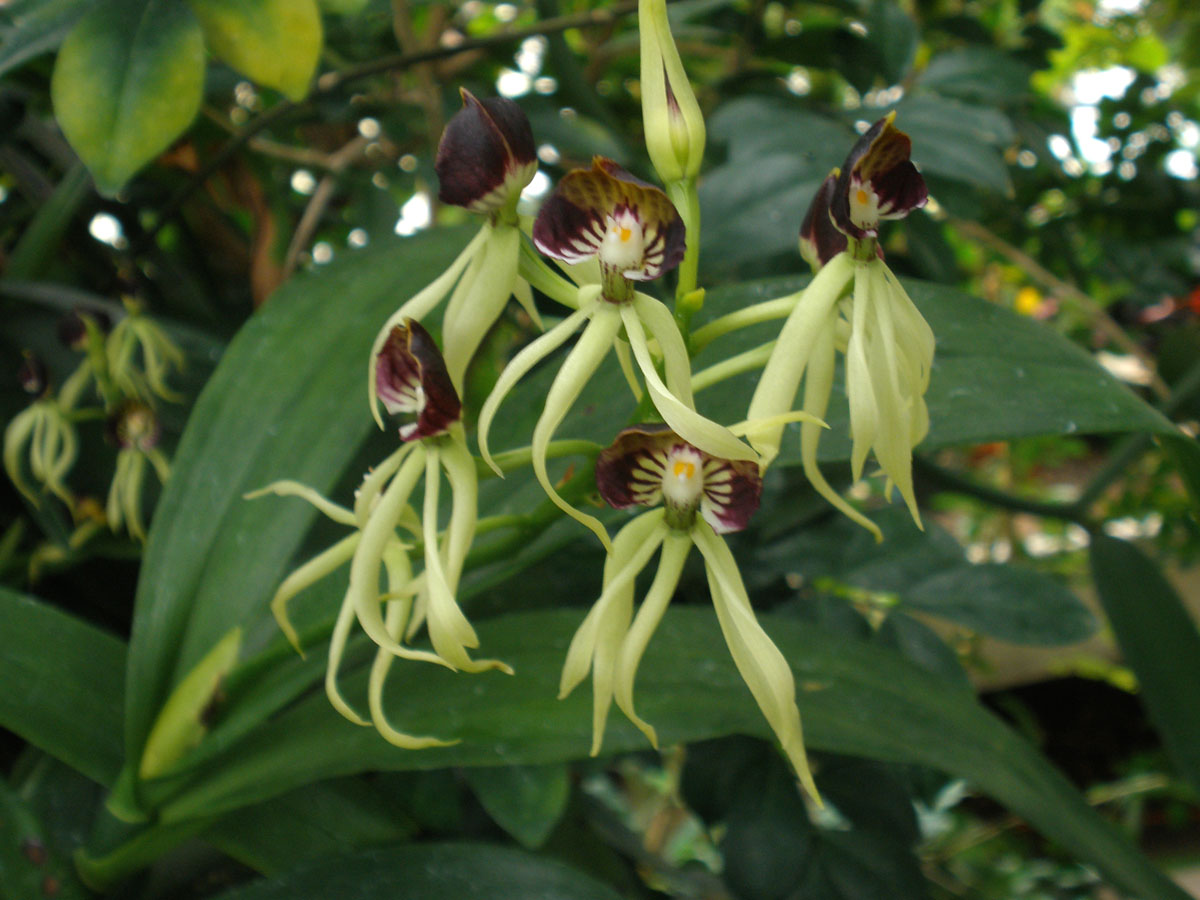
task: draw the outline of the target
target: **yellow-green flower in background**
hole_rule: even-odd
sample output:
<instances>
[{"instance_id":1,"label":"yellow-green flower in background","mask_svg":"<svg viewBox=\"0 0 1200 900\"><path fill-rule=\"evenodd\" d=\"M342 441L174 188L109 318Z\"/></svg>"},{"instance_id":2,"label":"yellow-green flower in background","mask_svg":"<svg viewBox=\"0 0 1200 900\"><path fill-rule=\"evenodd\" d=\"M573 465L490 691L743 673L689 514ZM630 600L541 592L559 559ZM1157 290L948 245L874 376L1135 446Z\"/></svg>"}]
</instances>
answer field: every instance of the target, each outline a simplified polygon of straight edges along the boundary
<instances>
[{"instance_id":1,"label":"yellow-green flower in background","mask_svg":"<svg viewBox=\"0 0 1200 900\"><path fill-rule=\"evenodd\" d=\"M54 397L45 367L35 355L27 351L17 374L24 391L35 398L32 404L12 418L6 427L4 436L3 461L8 476L20 493L35 506L40 505L41 493L48 490L69 506L73 505L73 496L63 481L78 456L78 443L75 428L61 397ZM41 485L41 491L31 485L24 476L26 465L34 481Z\"/></svg>"},{"instance_id":2,"label":"yellow-green flower in background","mask_svg":"<svg viewBox=\"0 0 1200 900\"><path fill-rule=\"evenodd\" d=\"M535 321L539 321L529 285L517 276L522 241L516 213L517 200L537 171L536 148L528 119L515 101L498 97L481 100L462 89L463 108L448 122L439 144L435 162L441 202L462 207L488 217L478 233L443 274L403 304L386 322L376 338L370 362L369 394L372 413L382 429L383 425L376 401L376 360L394 327L410 319L421 321L449 295L442 323L442 336L447 370L456 389L461 390L466 369L488 330L500 315L510 296L516 296Z\"/></svg>"},{"instance_id":3,"label":"yellow-green flower in background","mask_svg":"<svg viewBox=\"0 0 1200 900\"><path fill-rule=\"evenodd\" d=\"M134 539L145 542L146 537L142 511L145 474L148 463L152 466L161 483L165 484L170 474L168 461L158 445L161 429L157 416L147 404L133 399L124 401L109 417L106 424L109 438L118 448L115 472L107 497L106 516L110 528L115 531L125 527Z\"/></svg>"},{"instance_id":4,"label":"yellow-green flower in background","mask_svg":"<svg viewBox=\"0 0 1200 900\"><path fill-rule=\"evenodd\" d=\"M593 684L593 755L600 750L609 709L613 700L657 748L657 732L635 711L633 689L639 663L676 589L684 565L693 544L703 556L714 607L733 660L804 785L814 799L820 800L807 763L792 671L783 656L756 619L736 562L720 534L745 529L760 500L761 480L754 461L718 459L689 444L664 425L643 425L625 429L597 460L596 477L601 496L614 508L623 509L636 505L656 507L627 523L617 535L605 564L602 593L571 641L560 683L560 697L566 697L591 671ZM659 568L634 617L633 610L635 579L661 547Z\"/></svg>"},{"instance_id":5,"label":"yellow-green flower in background","mask_svg":"<svg viewBox=\"0 0 1200 900\"><path fill-rule=\"evenodd\" d=\"M488 445L489 426L505 396L531 368L566 342L581 326L584 330L563 363L549 391L531 439L532 460L536 476L547 494L560 508L595 532L607 548L611 544L600 521L575 509L558 495L546 473L546 448L563 418L624 330L653 404L664 420L690 443L724 459L753 459L755 453L727 429L696 413L692 396L690 363L685 345L669 309L662 302L635 290L635 282L654 279L680 263L685 251L685 227L673 204L660 189L641 181L607 158L595 157L591 169L568 172L542 207L533 227L533 240L540 252L571 265L598 260L601 282L579 287L577 310L517 354L506 367L479 414L478 437L482 457L495 468ZM664 369L661 377L649 348L649 337L656 338Z\"/></svg>"},{"instance_id":6,"label":"yellow-green flower in background","mask_svg":"<svg viewBox=\"0 0 1200 900\"><path fill-rule=\"evenodd\" d=\"M749 420L767 420L790 409L802 379L804 383L803 411L819 419L824 416L832 388L836 353L840 348L846 357L846 391L849 398L853 478L860 479L867 456L873 452L891 487L897 487L918 526L920 522L911 473L911 450L928 432L929 420L924 394L928 386L934 350L934 334L883 259L876 238L881 219L901 217L924 204L928 196L924 180L910 160L911 140L893 126L894 113L876 122L854 146L841 169L833 171L819 189L805 217L800 238L802 255L818 270L811 284L798 295L760 379L748 411ZM821 426L808 421L801 423L801 452L805 473L816 489L842 512L881 538L878 528L831 488L816 463ZM778 454L784 425L752 431L751 440L766 465Z\"/></svg>"}]
</instances>

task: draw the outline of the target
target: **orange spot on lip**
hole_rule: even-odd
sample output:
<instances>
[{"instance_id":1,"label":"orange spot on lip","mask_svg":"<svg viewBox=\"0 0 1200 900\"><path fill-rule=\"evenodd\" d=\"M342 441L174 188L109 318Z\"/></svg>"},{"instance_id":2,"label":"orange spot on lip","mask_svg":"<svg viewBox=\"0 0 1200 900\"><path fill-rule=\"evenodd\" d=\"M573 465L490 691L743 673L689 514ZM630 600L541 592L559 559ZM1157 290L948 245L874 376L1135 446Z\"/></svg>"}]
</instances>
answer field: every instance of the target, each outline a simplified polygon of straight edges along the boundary
<instances>
[{"instance_id":1,"label":"orange spot on lip","mask_svg":"<svg viewBox=\"0 0 1200 900\"><path fill-rule=\"evenodd\" d=\"M674 477L690 479L695 475L695 463L680 460L674 464Z\"/></svg>"},{"instance_id":2,"label":"orange spot on lip","mask_svg":"<svg viewBox=\"0 0 1200 900\"><path fill-rule=\"evenodd\" d=\"M865 190L861 188L857 190L856 197L857 203L865 205L868 201L868 196Z\"/></svg>"},{"instance_id":3,"label":"orange spot on lip","mask_svg":"<svg viewBox=\"0 0 1200 900\"><path fill-rule=\"evenodd\" d=\"M619 232L619 237L622 242L626 242L630 239L632 232L630 228L626 227L620 227Z\"/></svg>"}]
</instances>

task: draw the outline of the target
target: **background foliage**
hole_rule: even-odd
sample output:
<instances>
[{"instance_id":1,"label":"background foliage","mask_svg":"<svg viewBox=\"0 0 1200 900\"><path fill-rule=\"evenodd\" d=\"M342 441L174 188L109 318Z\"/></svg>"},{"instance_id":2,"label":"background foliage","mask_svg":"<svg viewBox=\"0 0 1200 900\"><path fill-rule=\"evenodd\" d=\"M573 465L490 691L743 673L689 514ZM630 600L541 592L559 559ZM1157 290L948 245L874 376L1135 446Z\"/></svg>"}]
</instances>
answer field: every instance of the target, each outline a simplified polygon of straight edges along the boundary
<instances>
[{"instance_id":1,"label":"background foliage","mask_svg":"<svg viewBox=\"0 0 1200 900\"><path fill-rule=\"evenodd\" d=\"M244 492L287 476L344 499L386 445L358 403L367 348L379 321L445 267L467 238L462 211L437 208L432 152L461 86L516 97L532 120L546 181L601 152L645 177L633 5L550 1L450 5L420 0L15 0L0 7L0 337L8 370L33 350L60 384L79 359L56 339L59 318L75 307L121 319L133 295L187 353L177 401L159 405L172 466L145 548L47 495L35 506L6 485L0 496L0 720L5 778L0 785L0 895L77 897L560 897L833 898L1183 896L1163 872L1198 855L1200 647L1193 611L1200 488L1200 245L1197 241L1200 17L1184 0L1124 4L1042 0L790 2L687 0L671 4L672 24L708 121L700 280L711 289L698 322L803 284L794 238L809 197L864 124L895 108L936 202L883 236L888 255L938 336L929 437L919 449L916 480L928 527L919 533L872 481L861 498L888 537L882 545L829 511L790 468L772 472L753 528L732 543L763 621L794 667L827 812L806 807L722 647L700 571L689 571L639 678L639 707L673 749L653 755L633 727L613 722L602 759L588 760L587 697L554 700L566 643L596 592L602 556L522 475L482 485L484 511L515 517L477 546L462 592L488 653L515 665L516 678L395 670L388 691L409 728L462 736L457 746L405 754L338 718L318 688L324 654L294 655L266 607L281 577L331 536L298 501L243 501ZM170 691L235 624L246 641L195 746L162 778L133 783L148 732ZM599 372L562 434L607 442L629 414L615 367ZM531 326L514 312L495 329L467 389L476 406ZM116 455L91 420L70 490L103 501ZM492 446L518 447L536 417L546 370L510 400ZM331 581L297 600L296 619L312 649L329 630L339 586ZM742 419L750 381L732 380L700 395L700 409L726 422ZM821 447L831 473L849 484L844 400ZM722 339L696 358L697 369L766 338L765 331ZM8 421L30 402L14 379L0 384L0 408ZM972 686L1037 685L980 698ZM367 646L350 651L364 682Z\"/></svg>"}]
</instances>

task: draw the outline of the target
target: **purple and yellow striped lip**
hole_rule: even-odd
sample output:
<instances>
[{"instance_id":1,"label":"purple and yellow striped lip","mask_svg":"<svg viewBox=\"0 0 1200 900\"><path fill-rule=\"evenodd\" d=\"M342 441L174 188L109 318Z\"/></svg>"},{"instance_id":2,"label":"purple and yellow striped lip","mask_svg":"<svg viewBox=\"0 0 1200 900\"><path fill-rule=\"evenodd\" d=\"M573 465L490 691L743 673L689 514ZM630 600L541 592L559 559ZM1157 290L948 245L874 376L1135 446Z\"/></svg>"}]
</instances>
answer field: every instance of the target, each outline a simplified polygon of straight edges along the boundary
<instances>
[{"instance_id":1,"label":"purple and yellow striped lip","mask_svg":"<svg viewBox=\"0 0 1200 900\"><path fill-rule=\"evenodd\" d=\"M461 402L448 374L443 357L429 332L415 320L411 319L394 327L377 357L376 382L378 395L390 415L415 414L417 420L399 428L400 439L405 442L440 435L461 418Z\"/></svg>"},{"instance_id":2,"label":"purple and yellow striped lip","mask_svg":"<svg viewBox=\"0 0 1200 900\"><path fill-rule=\"evenodd\" d=\"M489 213L514 200L531 180L537 170L536 148L530 124L524 112L514 101L501 97L487 98L481 101L465 89L460 89L464 107L447 124L439 144L435 160L435 170L439 179L439 200L444 203L460 206L477 213Z\"/></svg>"},{"instance_id":3,"label":"purple and yellow striped lip","mask_svg":"<svg viewBox=\"0 0 1200 900\"><path fill-rule=\"evenodd\" d=\"M624 429L610 446L600 453L596 466L596 480L601 495L608 504L616 509L663 504L685 513L698 512L718 534L743 530L758 507L762 485L757 465L753 462L724 460L706 454L686 442L664 424L641 424Z\"/></svg>"},{"instance_id":4,"label":"purple and yellow striped lip","mask_svg":"<svg viewBox=\"0 0 1200 900\"><path fill-rule=\"evenodd\" d=\"M540 210L533 228L533 240L539 250L549 256L572 264L598 257L602 265L618 272L627 279L637 281L651 280L678 265L685 252L685 226L678 212L663 191L635 177L608 158L595 157L591 169L576 169L565 175Z\"/></svg>"}]
</instances>

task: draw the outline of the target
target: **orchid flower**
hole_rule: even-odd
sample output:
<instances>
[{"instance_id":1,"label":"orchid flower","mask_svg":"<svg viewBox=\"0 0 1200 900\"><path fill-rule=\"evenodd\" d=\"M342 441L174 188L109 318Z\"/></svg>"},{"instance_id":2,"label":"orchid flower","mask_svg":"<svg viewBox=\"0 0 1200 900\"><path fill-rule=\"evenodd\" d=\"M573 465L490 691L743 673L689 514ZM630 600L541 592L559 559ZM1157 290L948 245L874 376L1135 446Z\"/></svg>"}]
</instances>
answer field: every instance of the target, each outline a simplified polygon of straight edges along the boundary
<instances>
[{"instance_id":1,"label":"orchid flower","mask_svg":"<svg viewBox=\"0 0 1200 900\"><path fill-rule=\"evenodd\" d=\"M724 459L753 460L754 452L727 429L696 413L692 396L690 364L685 345L669 309L659 301L634 289L634 283L656 278L679 263L685 251L685 228L677 211L663 191L632 176L611 160L596 156L590 170L576 169L565 176L541 209L533 227L533 242L542 253L571 265L598 260L601 280L579 286L577 309L518 353L508 364L480 412L477 436L482 458L500 474L488 447L489 428L506 395L530 369L583 329L550 388L530 442L535 476L553 502L596 534L608 548L609 538L598 518L580 512L560 497L546 472L546 450L556 430L623 330L654 405L664 420L688 442ZM656 339L663 358L664 377L659 375L649 348L650 336Z\"/></svg>"},{"instance_id":2,"label":"orchid flower","mask_svg":"<svg viewBox=\"0 0 1200 900\"><path fill-rule=\"evenodd\" d=\"M5 428L3 450L4 467L14 486L35 507L40 505L40 493L26 481L23 472L26 462L32 478L71 507L74 499L63 480L78 457L78 442L74 425L68 415L69 407L63 400L62 392L56 398L51 390L45 365L27 350L17 375L23 390L35 398L31 404L12 418Z\"/></svg>"},{"instance_id":3,"label":"orchid flower","mask_svg":"<svg viewBox=\"0 0 1200 900\"><path fill-rule=\"evenodd\" d=\"M376 360L377 394L390 414L409 414L416 418L398 429L402 446L369 472L356 494L353 510L334 504L303 485L288 481L275 483L249 496L268 494L303 497L334 520L356 530L296 570L280 585L271 607L288 640L300 651L299 637L286 612L288 602L302 590L349 562L349 583L332 633L325 685L331 704L347 719L361 725L372 724L391 743L409 750L446 744L439 738L408 735L391 726L383 710L382 689L389 668L396 657L439 664L455 670L476 672L491 669L513 671L501 661L472 659L466 650L479 645L476 633L454 599L477 522L477 481L474 461L468 450L461 422L461 403L441 355L429 333L415 319L394 325ZM341 694L337 684L339 668L355 620L379 647L369 678L368 693L371 723L354 710ZM423 542L424 572L413 575L408 545L396 534L399 527ZM438 532L440 485L443 472L453 494L447 528ZM433 652L406 645L424 622ZM410 499L423 476L424 490L420 517L410 505ZM381 574L388 590L380 593Z\"/></svg>"},{"instance_id":4,"label":"orchid flower","mask_svg":"<svg viewBox=\"0 0 1200 900\"><path fill-rule=\"evenodd\" d=\"M929 420L924 394L928 386L934 350L933 332L883 259L876 238L881 219L900 218L927 201L926 183L910 160L911 140L893 126L894 112L874 124L854 146L841 169L835 171L822 183L801 228L801 252L818 271L811 283L797 298L760 378L748 412L749 420L768 419L790 408L804 379L803 411L823 418L832 388L836 350L844 351L852 444L851 467L855 481L861 478L866 457L873 452L891 487L897 487L918 527L920 522L911 473L911 451L928 432ZM878 528L837 493L822 476L816 460L821 427L808 421L801 423L801 455L805 473L815 488L842 512L881 538ZM779 453L783 425L753 431L751 442L767 464Z\"/></svg>"},{"instance_id":5,"label":"orchid flower","mask_svg":"<svg viewBox=\"0 0 1200 900\"><path fill-rule=\"evenodd\" d=\"M161 427L152 409L146 404L136 400L126 400L107 420L108 436L118 448L116 466L106 502L106 517L111 530L116 531L124 525L133 539L144 542L146 537L142 514L144 481L147 462L152 466L161 483L165 484L170 474L169 464L158 444L161 433Z\"/></svg>"},{"instance_id":6,"label":"orchid flower","mask_svg":"<svg viewBox=\"0 0 1200 900\"><path fill-rule=\"evenodd\" d=\"M717 618L736 665L806 789L820 802L807 762L792 672L785 658L756 619L734 557L720 535L745 528L759 503L762 483L754 461L715 458L692 445L664 425L642 425L625 429L597 460L596 477L601 496L614 508L623 509L636 505L656 507L628 522L617 535L604 567L602 592L571 641L561 679L559 697L566 697L591 671L593 684L593 756L601 749L608 712L613 701L657 748L656 730L636 713L632 691L639 664L675 590L693 544L702 554ZM636 577L660 550L659 568L635 616L633 602Z\"/></svg>"},{"instance_id":7,"label":"orchid flower","mask_svg":"<svg viewBox=\"0 0 1200 900\"><path fill-rule=\"evenodd\" d=\"M441 326L446 366L455 389L461 390L466 369L483 339L501 313L510 296L515 295L535 321L540 321L527 283L517 276L522 242L515 209L522 190L537 172L536 148L528 119L516 103L506 98L478 99L462 88L463 108L447 123L436 154L435 169L440 182L439 200L488 217L480 230L443 274L400 306L379 331L372 351L368 384L370 407L380 429L384 426L377 404L376 359L395 327L408 320L422 320L449 295Z\"/></svg>"}]
</instances>

